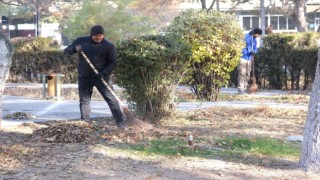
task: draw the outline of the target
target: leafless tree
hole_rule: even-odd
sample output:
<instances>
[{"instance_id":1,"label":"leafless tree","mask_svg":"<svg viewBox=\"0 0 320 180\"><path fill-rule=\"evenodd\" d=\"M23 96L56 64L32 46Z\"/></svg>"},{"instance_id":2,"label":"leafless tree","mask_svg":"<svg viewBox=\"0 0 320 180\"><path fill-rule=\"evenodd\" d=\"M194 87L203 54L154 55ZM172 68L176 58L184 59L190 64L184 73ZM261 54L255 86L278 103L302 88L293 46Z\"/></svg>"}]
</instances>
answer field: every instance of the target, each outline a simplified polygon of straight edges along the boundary
<instances>
[{"instance_id":1,"label":"leafless tree","mask_svg":"<svg viewBox=\"0 0 320 180\"><path fill-rule=\"evenodd\" d=\"M25 6L30 8L34 10L36 10L38 8L42 10L46 9L50 6L51 6L53 2L56 2L56 0L0 0L0 3L15 6Z\"/></svg>"},{"instance_id":2,"label":"leafless tree","mask_svg":"<svg viewBox=\"0 0 320 180\"><path fill-rule=\"evenodd\" d=\"M306 32L307 30L307 24L305 14L305 7L308 0L280 0L282 4L282 6L280 7L269 6L270 10L273 10L283 14L290 18L294 23L295 21L296 27L297 27L299 32Z\"/></svg>"},{"instance_id":3,"label":"leafless tree","mask_svg":"<svg viewBox=\"0 0 320 180\"><path fill-rule=\"evenodd\" d=\"M69 0L0 0L0 4L11 5L9 6L16 7L26 7L30 9L31 11L31 13L29 15L31 14L32 16L35 15L36 25L36 35L39 36L40 34L40 27L39 23L43 15L49 16L53 15L49 13L49 7L50 7L55 4L53 3L63 2L67 2ZM67 12L62 9L60 9L60 14L63 12ZM76 0L72 0L74 1Z\"/></svg>"}]
</instances>

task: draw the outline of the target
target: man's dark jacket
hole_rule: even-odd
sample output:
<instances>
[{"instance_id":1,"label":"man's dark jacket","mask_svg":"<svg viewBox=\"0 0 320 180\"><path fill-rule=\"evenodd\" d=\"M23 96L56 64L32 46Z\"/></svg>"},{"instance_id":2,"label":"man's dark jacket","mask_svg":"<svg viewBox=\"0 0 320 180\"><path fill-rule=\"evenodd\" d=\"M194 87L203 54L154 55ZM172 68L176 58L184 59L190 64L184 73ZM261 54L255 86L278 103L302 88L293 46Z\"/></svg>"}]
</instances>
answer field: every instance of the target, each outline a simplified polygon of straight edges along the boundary
<instances>
[{"instance_id":1,"label":"man's dark jacket","mask_svg":"<svg viewBox=\"0 0 320 180\"><path fill-rule=\"evenodd\" d=\"M97 43L92 40L90 36L83 36L85 37L80 37L76 39L73 43L66 48L65 47L64 53L69 55L73 54L77 52L75 46L77 45L81 45L84 53L86 54L89 59L99 72L103 73L105 76L109 76L112 72L116 66L116 52L114 44L104 39L101 43ZM95 75L94 71L93 71L89 65L85 60L83 56L79 52L78 74L81 77L94 77Z\"/></svg>"}]
</instances>

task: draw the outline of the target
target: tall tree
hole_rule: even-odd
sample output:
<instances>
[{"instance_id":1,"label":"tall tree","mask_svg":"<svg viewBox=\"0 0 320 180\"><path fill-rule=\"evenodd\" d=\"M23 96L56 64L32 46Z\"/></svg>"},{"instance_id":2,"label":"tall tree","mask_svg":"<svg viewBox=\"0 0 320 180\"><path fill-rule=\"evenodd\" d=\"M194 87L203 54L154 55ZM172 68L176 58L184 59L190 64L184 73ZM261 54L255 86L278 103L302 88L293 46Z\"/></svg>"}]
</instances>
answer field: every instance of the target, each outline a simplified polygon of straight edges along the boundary
<instances>
[{"instance_id":1,"label":"tall tree","mask_svg":"<svg viewBox=\"0 0 320 180\"><path fill-rule=\"evenodd\" d=\"M130 3L128 7L133 10L136 14L143 14L152 18L155 22L156 25L157 23L156 29L161 29L167 26L169 22L170 22L180 13L177 9L177 5L183 0L151 0L153 1L147 0L136 0L131 3Z\"/></svg>"},{"instance_id":2,"label":"tall tree","mask_svg":"<svg viewBox=\"0 0 320 180\"><path fill-rule=\"evenodd\" d=\"M1 30L0 35L0 64L1 62L0 71L0 127L1 129L2 111L2 103L1 99L7 78L8 78L9 72L11 66L12 60L13 51L13 47L9 40L4 35Z\"/></svg>"},{"instance_id":3,"label":"tall tree","mask_svg":"<svg viewBox=\"0 0 320 180\"><path fill-rule=\"evenodd\" d=\"M31 8L34 12L35 11L38 9L42 11L48 10L48 8L55 2L59 0L0 0L1 5L2 4L5 4L15 6L22 6Z\"/></svg>"},{"instance_id":4,"label":"tall tree","mask_svg":"<svg viewBox=\"0 0 320 180\"><path fill-rule=\"evenodd\" d=\"M295 9L295 13L294 20L295 21L299 32L307 32L307 24L305 14L305 10L306 2L309 0L294 0L295 6L294 5Z\"/></svg>"},{"instance_id":5,"label":"tall tree","mask_svg":"<svg viewBox=\"0 0 320 180\"><path fill-rule=\"evenodd\" d=\"M320 98L319 94L320 88L320 50L319 50L315 76L315 80L314 80L311 94L309 103L307 119L305 126L303 139L302 146L302 150L300 160L300 166L305 170L317 171L318 173L320 170L320 155L319 157L320 151L320 118L319 114L320 106L319 108L320 102Z\"/></svg>"},{"instance_id":6,"label":"tall tree","mask_svg":"<svg viewBox=\"0 0 320 180\"><path fill-rule=\"evenodd\" d=\"M106 28L106 37L112 41L116 41L121 40L121 38L139 35L143 35L152 33L151 23L147 17L135 14L128 11L127 7L131 0L125 0L119 1L115 0L111 1L97 0L99 1L85 1L81 9L74 12L61 26L63 27L62 32L70 38L73 39L79 36L87 35L92 25L99 24Z\"/></svg>"},{"instance_id":7,"label":"tall tree","mask_svg":"<svg viewBox=\"0 0 320 180\"><path fill-rule=\"evenodd\" d=\"M207 10L208 11L212 10L215 3L217 2L217 4L219 4L219 0L212 0L210 5L211 6L207 7L207 0L199 0L197 1L201 3L201 7L203 10ZM219 12L219 8L217 5L217 9Z\"/></svg>"},{"instance_id":8,"label":"tall tree","mask_svg":"<svg viewBox=\"0 0 320 180\"><path fill-rule=\"evenodd\" d=\"M264 0L260 0L260 13L261 25L260 27L263 31L262 32L262 38L263 40L263 38L265 35L265 30L264 32L265 26L265 2ZM263 43L262 41L259 43L263 44Z\"/></svg>"},{"instance_id":9,"label":"tall tree","mask_svg":"<svg viewBox=\"0 0 320 180\"><path fill-rule=\"evenodd\" d=\"M28 17L29 16L33 17L34 13L35 14L36 26L36 35L39 36L40 34L40 25L39 23L43 12L48 12L48 8L55 2L58 0L0 0L0 3L3 4L8 5L11 7L16 7L16 9L19 7L24 7L28 9L28 11L26 12L24 12L24 17ZM7 14L3 14L3 12L0 12L2 16L3 15L9 15Z\"/></svg>"},{"instance_id":10,"label":"tall tree","mask_svg":"<svg viewBox=\"0 0 320 180\"><path fill-rule=\"evenodd\" d=\"M213 0L211 1L211 5L207 8L206 4L206 0L202 0L200 1L202 5L202 9L204 9L208 11L213 10L214 5L216 4L216 10L219 11L220 11L220 0ZM231 7L228 11L230 12L234 11L237 6L241 4L249 2L251 0L229 0L232 2L232 6ZM224 0L223 2L225 2Z\"/></svg>"},{"instance_id":11,"label":"tall tree","mask_svg":"<svg viewBox=\"0 0 320 180\"><path fill-rule=\"evenodd\" d=\"M271 10L275 10L275 11L283 14L290 18L295 24L299 32L306 32L307 30L307 24L305 14L305 7L308 0L280 0L282 4L282 6L280 7L271 7Z\"/></svg>"}]
</instances>

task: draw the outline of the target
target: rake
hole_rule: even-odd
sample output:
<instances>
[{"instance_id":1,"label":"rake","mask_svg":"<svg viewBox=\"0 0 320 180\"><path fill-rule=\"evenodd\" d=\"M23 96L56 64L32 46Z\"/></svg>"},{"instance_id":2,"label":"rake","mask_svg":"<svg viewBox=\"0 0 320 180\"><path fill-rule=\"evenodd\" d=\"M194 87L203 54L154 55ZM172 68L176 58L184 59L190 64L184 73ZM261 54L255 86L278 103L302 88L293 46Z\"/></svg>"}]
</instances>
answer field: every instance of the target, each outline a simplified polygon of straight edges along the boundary
<instances>
[{"instance_id":1,"label":"rake","mask_svg":"<svg viewBox=\"0 0 320 180\"><path fill-rule=\"evenodd\" d=\"M134 126L140 127L140 128L149 130L153 128L154 127L150 124L142 121L142 120L135 118L134 114L128 107L123 104L119 98L112 89L103 78L100 78L103 83L106 87L112 94L116 99L123 111L126 117L127 122L133 125ZM80 52L86 61L90 66L96 75L98 75L99 72L97 70L83 51Z\"/></svg>"}]
</instances>

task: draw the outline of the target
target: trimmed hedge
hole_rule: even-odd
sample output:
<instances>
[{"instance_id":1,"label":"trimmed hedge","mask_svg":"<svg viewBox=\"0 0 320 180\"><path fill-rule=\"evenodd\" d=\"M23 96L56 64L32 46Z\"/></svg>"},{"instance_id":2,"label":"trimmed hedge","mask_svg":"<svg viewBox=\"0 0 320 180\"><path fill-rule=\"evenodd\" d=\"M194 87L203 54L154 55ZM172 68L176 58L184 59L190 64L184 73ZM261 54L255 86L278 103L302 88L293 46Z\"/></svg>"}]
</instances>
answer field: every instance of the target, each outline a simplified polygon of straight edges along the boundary
<instances>
[{"instance_id":1,"label":"trimmed hedge","mask_svg":"<svg viewBox=\"0 0 320 180\"><path fill-rule=\"evenodd\" d=\"M298 90L307 88L310 84L314 80L317 60L317 55L318 51L317 42L320 37L320 33L308 32L306 33L289 33L273 34L265 37L264 41L265 47L260 49L256 59L257 70L256 75L260 76L260 83L268 88L277 89L292 89ZM264 85L262 81L268 81L268 85ZM305 80L302 84L301 79ZM287 84L288 81L291 84Z\"/></svg>"},{"instance_id":2,"label":"trimmed hedge","mask_svg":"<svg viewBox=\"0 0 320 180\"><path fill-rule=\"evenodd\" d=\"M54 51L49 51L27 52L15 52L12 59L12 65L10 70L10 74L8 80L10 82L14 82L18 83L25 82L41 82L41 74L54 73L61 73L65 75L62 79L63 82L74 83L77 81L77 68L78 60L77 55L69 56L65 56L61 50L56 50Z\"/></svg>"},{"instance_id":3,"label":"trimmed hedge","mask_svg":"<svg viewBox=\"0 0 320 180\"><path fill-rule=\"evenodd\" d=\"M15 82L19 83L24 82L41 82L41 74L54 73L60 73L65 74L65 77L61 80L65 82L73 83L77 81L77 63L78 65L77 55L69 56L65 56L59 48L58 44L50 38L38 37L40 38L15 38L11 40L14 47L15 47L15 51L12 58L12 64L8 80L10 82Z\"/></svg>"},{"instance_id":4,"label":"trimmed hedge","mask_svg":"<svg viewBox=\"0 0 320 180\"><path fill-rule=\"evenodd\" d=\"M174 100L174 93L189 64L189 58L191 55L191 50L189 46L180 41L162 36L145 36L123 41L118 44L118 65L115 72L117 80L117 84L125 89L126 94L128 95L127 100L129 101L131 108L135 110L140 115L151 120L160 120L172 115L175 107Z\"/></svg>"}]
</instances>

